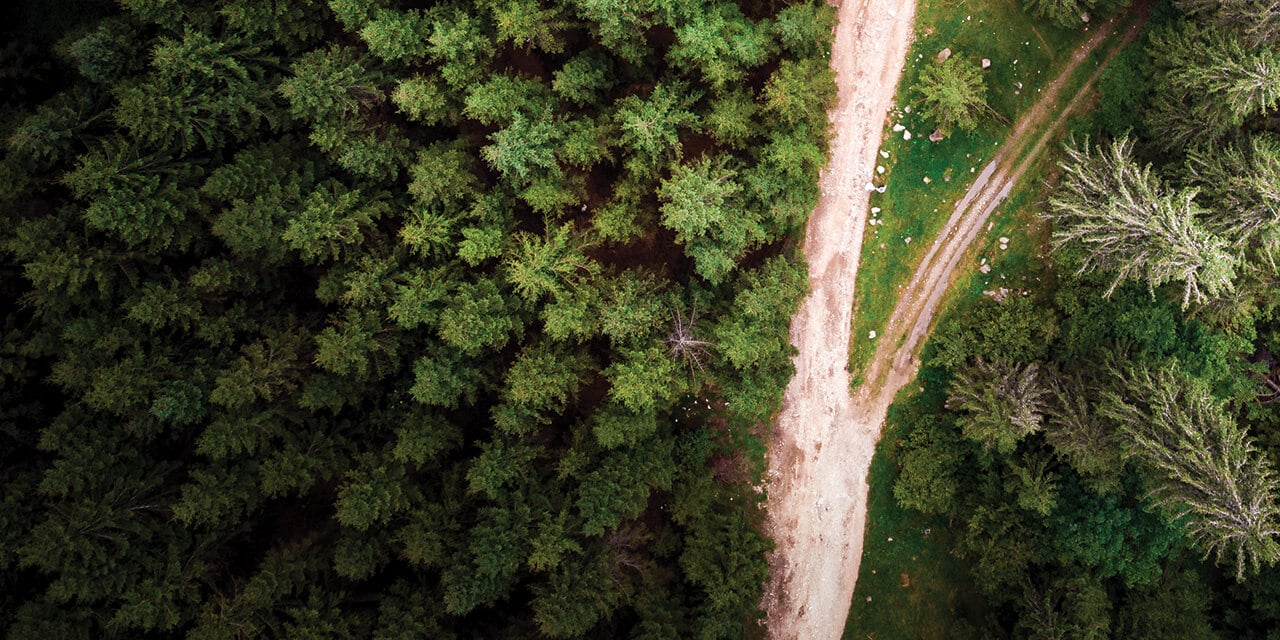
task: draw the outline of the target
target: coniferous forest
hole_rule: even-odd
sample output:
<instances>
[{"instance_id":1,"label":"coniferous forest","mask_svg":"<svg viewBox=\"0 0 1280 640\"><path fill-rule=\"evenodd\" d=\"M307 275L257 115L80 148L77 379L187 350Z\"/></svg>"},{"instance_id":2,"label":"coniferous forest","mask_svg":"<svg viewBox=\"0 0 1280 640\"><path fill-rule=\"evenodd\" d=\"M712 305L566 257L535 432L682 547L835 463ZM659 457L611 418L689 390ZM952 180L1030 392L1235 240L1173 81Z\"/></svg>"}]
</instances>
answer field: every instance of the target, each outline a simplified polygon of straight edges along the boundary
<instances>
[{"instance_id":1,"label":"coniferous forest","mask_svg":"<svg viewBox=\"0 0 1280 640\"><path fill-rule=\"evenodd\" d=\"M740 638L756 632L769 540L761 534L762 437L792 370L786 325L806 286L795 240L816 200L832 80L827 61L834 12L820 0L733 2L694 0L64 0L4 3L0 60L0 208L0 626L9 638Z\"/></svg>"}]
</instances>

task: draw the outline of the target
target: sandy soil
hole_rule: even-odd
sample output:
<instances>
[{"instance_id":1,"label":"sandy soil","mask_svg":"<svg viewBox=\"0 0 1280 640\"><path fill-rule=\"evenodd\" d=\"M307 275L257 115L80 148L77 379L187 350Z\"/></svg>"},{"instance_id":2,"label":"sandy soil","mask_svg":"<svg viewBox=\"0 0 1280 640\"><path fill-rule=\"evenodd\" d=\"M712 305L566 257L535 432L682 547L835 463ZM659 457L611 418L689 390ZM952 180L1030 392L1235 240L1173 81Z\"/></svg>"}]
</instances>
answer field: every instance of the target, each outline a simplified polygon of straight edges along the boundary
<instances>
[{"instance_id":1,"label":"sandy soil","mask_svg":"<svg viewBox=\"0 0 1280 640\"><path fill-rule=\"evenodd\" d=\"M797 347L796 374L785 392L783 408L770 443L768 475L768 531L778 545L770 556L771 576L762 604L771 639L836 640L843 632L859 568L866 517L867 474L887 409L898 390L915 376L916 356L955 268L997 205L1005 198L1022 173L1036 159L1100 74L1096 71L1066 107L1058 109L1058 96L1074 69L1106 39L1117 23L1107 22L1073 56L1066 70L1043 90L1039 102L1015 124L1009 139L961 200L903 292L856 397L850 395L850 376L847 370L853 294L869 199L865 184L871 179L881 136L909 43L914 9L913 0L847 0L841 5L832 62L839 88L837 104L829 116L834 130L829 163L822 176L823 196L808 223L804 248L810 267L810 293L792 321L790 340ZM1136 35L1138 21L1123 39L1126 43Z\"/></svg>"}]
</instances>

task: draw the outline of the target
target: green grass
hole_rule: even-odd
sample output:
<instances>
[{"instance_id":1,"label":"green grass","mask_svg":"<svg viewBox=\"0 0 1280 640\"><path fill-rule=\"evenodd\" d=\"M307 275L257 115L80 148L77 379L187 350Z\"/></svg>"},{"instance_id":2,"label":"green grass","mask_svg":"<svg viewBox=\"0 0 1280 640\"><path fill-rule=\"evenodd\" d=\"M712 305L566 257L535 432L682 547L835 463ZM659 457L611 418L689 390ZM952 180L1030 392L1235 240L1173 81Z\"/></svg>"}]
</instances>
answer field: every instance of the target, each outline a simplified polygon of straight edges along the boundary
<instances>
[{"instance_id":1,"label":"green grass","mask_svg":"<svg viewBox=\"0 0 1280 640\"><path fill-rule=\"evenodd\" d=\"M934 127L923 118L912 87L921 68L932 63L945 46L956 55L993 61L986 72L989 105L1012 122L1037 100L1039 89L1057 75L1074 48L1090 33L1051 27L1027 16L1016 0L925 0L918 6L916 39L908 55L890 124L902 124L912 135L910 142L889 128L883 148L890 156L880 160L886 192L872 195L871 206L882 210L873 216L881 223L867 228L857 280L853 330L850 348L850 367L856 385L861 382L861 371L874 352L875 342L867 337L872 330L882 334L897 298L934 237L973 178L989 162L1011 128L1008 122L990 120L973 133L957 132L943 142L931 143L926 140ZM1086 63L1081 70L1094 67Z\"/></svg>"},{"instance_id":2,"label":"green grass","mask_svg":"<svg viewBox=\"0 0 1280 640\"><path fill-rule=\"evenodd\" d=\"M843 639L848 640L941 640L957 618L980 619L982 606L962 564L948 553L951 537L946 521L901 508L893 497L892 487L898 475L891 449L899 445L901 427L891 414L869 471L868 520L859 577ZM914 392L914 387L908 387L898 397Z\"/></svg>"},{"instance_id":3,"label":"green grass","mask_svg":"<svg viewBox=\"0 0 1280 640\"><path fill-rule=\"evenodd\" d=\"M962 618L979 627L984 608L963 563L950 555L952 536L947 521L898 506L892 488L897 479L896 451L902 444L902 427L897 417L904 399L917 392L916 385L908 385L899 395L886 422L869 474L868 520L858 581L843 639L848 640L894 639L943 639L957 619ZM961 312L984 297L984 291L1005 287L1016 292L1028 291L1030 295L1052 290L1044 260L1048 250L1048 225L1037 216L1043 205L1043 181L1053 163L1049 153L1029 170L1023 188L1013 193L992 219L994 225L985 242L970 250L956 283L943 300L939 317ZM1010 239L1008 250L1001 251L997 240L1003 235ZM993 269L982 275L979 267L984 259Z\"/></svg>"}]
</instances>

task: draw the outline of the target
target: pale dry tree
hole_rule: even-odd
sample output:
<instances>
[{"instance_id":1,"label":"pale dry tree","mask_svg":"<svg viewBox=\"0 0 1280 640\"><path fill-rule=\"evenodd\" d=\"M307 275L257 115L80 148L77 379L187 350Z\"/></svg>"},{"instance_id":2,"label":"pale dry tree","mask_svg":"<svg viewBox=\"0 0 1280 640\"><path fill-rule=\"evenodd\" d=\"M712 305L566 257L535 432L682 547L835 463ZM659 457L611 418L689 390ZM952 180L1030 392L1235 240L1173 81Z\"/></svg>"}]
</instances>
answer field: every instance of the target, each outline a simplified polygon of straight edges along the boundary
<instances>
[{"instance_id":1,"label":"pale dry tree","mask_svg":"<svg viewBox=\"0 0 1280 640\"><path fill-rule=\"evenodd\" d=\"M697 338L694 332L697 316L696 305L691 308L690 317L686 320L681 309L676 307L671 330L665 341L669 347L669 354L674 358L683 360L689 365L691 372L696 367L699 372L705 372L704 362L709 356L710 342Z\"/></svg>"},{"instance_id":2,"label":"pale dry tree","mask_svg":"<svg viewBox=\"0 0 1280 640\"><path fill-rule=\"evenodd\" d=\"M1256 448L1244 429L1228 414L1223 402L1213 398L1204 382L1165 370L1155 373L1139 366L1118 374L1124 393L1104 392L1100 412L1119 423L1123 435L1127 436L1126 454L1154 471L1149 494L1151 501L1185 523L1189 535L1205 553L1220 561L1226 556L1234 560L1237 579L1243 579L1246 568L1255 571L1280 559L1280 506L1276 504L1277 480L1268 460Z\"/></svg>"}]
</instances>

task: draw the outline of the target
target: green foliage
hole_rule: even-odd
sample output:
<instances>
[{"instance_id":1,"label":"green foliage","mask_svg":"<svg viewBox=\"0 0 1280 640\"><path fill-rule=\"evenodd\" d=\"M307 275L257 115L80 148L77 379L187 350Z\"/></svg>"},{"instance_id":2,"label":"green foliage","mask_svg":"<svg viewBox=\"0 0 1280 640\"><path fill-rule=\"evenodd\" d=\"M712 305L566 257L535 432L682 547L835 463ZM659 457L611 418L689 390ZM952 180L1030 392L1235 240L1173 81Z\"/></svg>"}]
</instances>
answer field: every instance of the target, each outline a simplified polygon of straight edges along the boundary
<instances>
[{"instance_id":1,"label":"green foliage","mask_svg":"<svg viewBox=\"0 0 1280 640\"><path fill-rule=\"evenodd\" d=\"M762 239L763 230L758 221L741 213L741 208L734 205L741 188L735 181L736 173L721 164L705 158L693 166L678 166L673 169L671 178L663 182L658 196L665 202L661 208L663 225L675 231L677 242L684 245L686 254L693 258L698 273L713 284L719 283L732 269L748 248Z\"/></svg>"},{"instance_id":2,"label":"green foliage","mask_svg":"<svg viewBox=\"0 0 1280 640\"><path fill-rule=\"evenodd\" d=\"M967 438L1003 454L1012 453L1018 442L1030 434L1038 432L1042 425L1046 391L1040 378L1039 366L1035 363L1019 366L1000 361L987 362L979 358L974 364L959 369L949 391L947 403L948 408L965 411L956 421Z\"/></svg>"},{"instance_id":3,"label":"green foliage","mask_svg":"<svg viewBox=\"0 0 1280 640\"><path fill-rule=\"evenodd\" d=\"M1152 290L1172 280L1184 283L1183 306L1226 294L1232 289L1237 261L1228 251L1226 241L1206 230L1199 219L1207 212L1195 200L1195 190L1173 192L1148 167L1140 167L1132 158L1132 142L1124 137L1102 149L1068 147L1064 181L1051 200L1051 217L1055 222L1054 242L1057 247L1079 244L1089 249L1079 271L1099 270L1116 274L1107 290L1107 296L1126 279L1145 281Z\"/></svg>"},{"instance_id":4,"label":"green foliage","mask_svg":"<svg viewBox=\"0 0 1280 640\"><path fill-rule=\"evenodd\" d=\"M755 493L764 460L757 434L775 410L791 370L785 324L804 287L803 267L787 256L751 256L767 242L783 247L816 200L825 101L798 92L831 88L826 59L831 11L816 1L795 4L780 27L777 7L728 3L490 0L405 3L388 0L126 0L117 8L22 1L6 9L0 60L3 206L12 220L0 230L0 406L0 627L15 638L182 637L196 638L743 637L755 626L767 564ZM764 107L770 71L782 69L810 123ZM746 476L715 476L711 425L733 425L715 453L742 461ZM720 357L715 333L732 343Z\"/></svg>"},{"instance_id":5,"label":"green foliage","mask_svg":"<svg viewBox=\"0 0 1280 640\"><path fill-rule=\"evenodd\" d=\"M1104 396L1103 412L1120 423L1128 440L1126 454L1151 467L1158 475L1149 493L1153 501L1187 524L1189 534L1205 552L1220 561L1225 556L1234 561L1236 578L1241 581L1247 568L1255 572L1280 560L1280 523L1280 504L1276 504L1277 480L1268 460L1260 456L1243 428L1234 422L1201 381L1180 377L1166 370L1154 375L1143 367L1124 373L1124 395L1112 393Z\"/></svg>"},{"instance_id":6,"label":"green foliage","mask_svg":"<svg viewBox=\"0 0 1280 640\"><path fill-rule=\"evenodd\" d=\"M918 90L923 104L924 113L935 122L944 135L950 135L953 130L972 131L977 127L984 113L991 108L987 104L987 89L980 67L972 61L954 54L939 64L927 66L920 74Z\"/></svg>"},{"instance_id":7,"label":"green foliage","mask_svg":"<svg viewBox=\"0 0 1280 640\"><path fill-rule=\"evenodd\" d=\"M1128 0L1023 0L1022 4L1030 14L1064 28L1077 28L1094 20L1112 17L1130 4Z\"/></svg>"},{"instance_id":8,"label":"green foliage","mask_svg":"<svg viewBox=\"0 0 1280 640\"><path fill-rule=\"evenodd\" d=\"M1151 108L1147 114L1147 124L1152 130L1161 132L1160 145L1170 148L1208 140L1220 140L1237 130L1248 120L1274 111L1280 102L1280 51L1272 47L1253 47L1235 31L1197 26L1189 22L1174 26L1153 35L1150 50L1154 65L1159 69Z\"/></svg>"},{"instance_id":9,"label":"green foliage","mask_svg":"<svg viewBox=\"0 0 1280 640\"><path fill-rule=\"evenodd\" d=\"M783 123L790 125L805 124L816 130L825 130L826 109L835 98L834 81L829 68L823 59L806 58L796 62L784 61L770 77L763 91L765 108Z\"/></svg>"}]
</instances>

